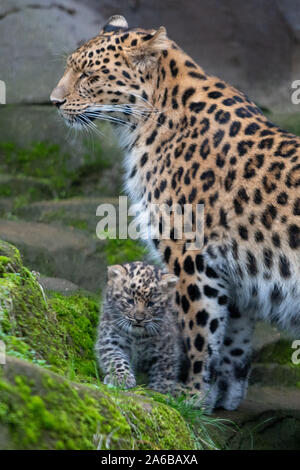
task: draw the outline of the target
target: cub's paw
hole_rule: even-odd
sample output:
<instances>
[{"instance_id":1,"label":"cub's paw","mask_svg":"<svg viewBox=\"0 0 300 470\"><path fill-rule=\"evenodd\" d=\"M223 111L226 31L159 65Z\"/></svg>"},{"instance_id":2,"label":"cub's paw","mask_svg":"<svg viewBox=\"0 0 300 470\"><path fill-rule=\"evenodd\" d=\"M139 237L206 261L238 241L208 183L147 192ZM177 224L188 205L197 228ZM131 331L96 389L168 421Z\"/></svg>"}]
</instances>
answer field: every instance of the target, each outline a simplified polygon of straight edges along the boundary
<instances>
[{"instance_id":1,"label":"cub's paw","mask_svg":"<svg viewBox=\"0 0 300 470\"><path fill-rule=\"evenodd\" d=\"M134 376L135 375L130 374L124 375L118 374L120 375L113 374L109 374L105 376L104 380L104 384L120 388L126 388L124 389L134 388L136 385L136 380Z\"/></svg>"}]
</instances>

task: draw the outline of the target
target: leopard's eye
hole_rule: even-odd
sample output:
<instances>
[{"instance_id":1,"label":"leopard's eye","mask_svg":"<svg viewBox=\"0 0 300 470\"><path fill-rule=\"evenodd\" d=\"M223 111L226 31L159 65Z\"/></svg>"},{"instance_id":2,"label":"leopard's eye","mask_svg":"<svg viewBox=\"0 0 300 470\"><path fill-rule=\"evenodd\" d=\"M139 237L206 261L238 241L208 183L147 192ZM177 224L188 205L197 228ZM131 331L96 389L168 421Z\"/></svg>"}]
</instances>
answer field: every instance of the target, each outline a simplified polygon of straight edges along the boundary
<instances>
[{"instance_id":1,"label":"leopard's eye","mask_svg":"<svg viewBox=\"0 0 300 470\"><path fill-rule=\"evenodd\" d=\"M130 299L126 299L129 304L132 305L134 304L134 301L131 297Z\"/></svg>"},{"instance_id":2,"label":"leopard's eye","mask_svg":"<svg viewBox=\"0 0 300 470\"><path fill-rule=\"evenodd\" d=\"M147 307L151 307L154 306L154 302L150 301L148 301L147 306Z\"/></svg>"}]
</instances>

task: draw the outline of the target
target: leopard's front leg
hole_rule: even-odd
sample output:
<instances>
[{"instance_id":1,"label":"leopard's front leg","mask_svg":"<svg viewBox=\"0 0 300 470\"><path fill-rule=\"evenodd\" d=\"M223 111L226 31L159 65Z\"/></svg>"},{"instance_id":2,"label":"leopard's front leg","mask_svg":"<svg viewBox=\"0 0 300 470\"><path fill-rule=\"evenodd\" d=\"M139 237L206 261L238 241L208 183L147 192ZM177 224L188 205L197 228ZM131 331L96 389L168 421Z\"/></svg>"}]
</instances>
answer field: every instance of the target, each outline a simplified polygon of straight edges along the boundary
<instances>
[{"instance_id":1,"label":"leopard's front leg","mask_svg":"<svg viewBox=\"0 0 300 470\"><path fill-rule=\"evenodd\" d=\"M181 358L179 352L179 344L174 340L176 339L166 336L162 345L158 344L156 353L153 354L150 368L148 372L149 378L149 388L161 393L173 393L176 389L179 373L180 362Z\"/></svg>"},{"instance_id":2,"label":"leopard's front leg","mask_svg":"<svg viewBox=\"0 0 300 470\"><path fill-rule=\"evenodd\" d=\"M123 338L118 336L118 335L108 327L106 329L104 324L101 329L99 333L95 348L99 365L102 370L105 374L104 383L125 388L132 388L136 386L136 381L135 376L130 364L130 359Z\"/></svg>"},{"instance_id":3,"label":"leopard's front leg","mask_svg":"<svg viewBox=\"0 0 300 470\"><path fill-rule=\"evenodd\" d=\"M213 409L217 401L218 389L216 385L220 360L220 353L224 338L227 315L227 307L228 297L226 287L210 263L209 258L195 251L187 251L180 265L178 259L173 260L172 268L176 266L175 272L179 277L177 296L177 303L179 307L179 321L181 325L186 346L189 363L189 372L187 386L191 394L199 397L199 403L209 411Z\"/></svg>"}]
</instances>

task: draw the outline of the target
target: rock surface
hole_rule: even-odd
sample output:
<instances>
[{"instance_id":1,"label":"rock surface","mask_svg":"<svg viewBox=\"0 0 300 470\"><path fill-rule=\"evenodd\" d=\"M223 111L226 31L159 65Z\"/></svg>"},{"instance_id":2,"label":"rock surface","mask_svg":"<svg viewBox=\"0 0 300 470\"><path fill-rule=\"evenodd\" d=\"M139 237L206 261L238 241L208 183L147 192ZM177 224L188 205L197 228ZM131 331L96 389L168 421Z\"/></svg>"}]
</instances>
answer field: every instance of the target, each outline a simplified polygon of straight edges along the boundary
<instances>
[{"instance_id":1,"label":"rock surface","mask_svg":"<svg viewBox=\"0 0 300 470\"><path fill-rule=\"evenodd\" d=\"M97 223L101 218L96 216L97 207L102 204L110 204L116 209L117 222L118 224L118 206L119 202L118 198L109 198L91 197L89 198L77 197L70 199L66 199L55 201L43 201L30 204L16 211L16 214L23 218L22 219L30 221L55 224L55 225L64 226L77 227L87 231L92 235L96 234Z\"/></svg>"},{"instance_id":2,"label":"rock surface","mask_svg":"<svg viewBox=\"0 0 300 470\"><path fill-rule=\"evenodd\" d=\"M55 276L64 278L75 283L88 290L95 291L99 289L103 285L106 274L105 267L106 263L104 254L100 247L102 242L84 234L75 229L69 228L61 228L46 224L21 221L10 221L1 219L0 222L0 238L14 244L21 250L25 263L30 265L30 268L49 276Z\"/></svg>"},{"instance_id":3,"label":"rock surface","mask_svg":"<svg viewBox=\"0 0 300 470\"><path fill-rule=\"evenodd\" d=\"M263 322L257 322L255 326L253 337L253 353L255 357L259 356L260 351L267 345L277 342L280 338L285 337L284 333L279 331L277 328L272 325L267 324Z\"/></svg>"},{"instance_id":4,"label":"rock surface","mask_svg":"<svg viewBox=\"0 0 300 470\"><path fill-rule=\"evenodd\" d=\"M300 388L269 387L253 386L249 390L246 400L242 403L238 410L231 412L219 411L216 416L233 421L237 425L228 430L222 436L222 443L225 448L237 450L300 450Z\"/></svg>"},{"instance_id":5,"label":"rock surface","mask_svg":"<svg viewBox=\"0 0 300 470\"><path fill-rule=\"evenodd\" d=\"M109 126L105 124L99 126L104 137L100 140L99 136L82 133L77 133L72 129L68 129L64 122L57 114L57 109L49 105L14 105L1 106L0 113L1 142L13 142L15 145L27 148L39 142L49 143L58 145L57 153L63 158L67 153L68 157L68 171L78 171L78 177L84 178L85 175L79 172L86 164L85 157L88 155L91 164L99 159L99 152L106 156L103 162L103 174L101 178L98 171L93 180L93 189L95 186L95 179L97 178L96 186L101 195L114 196L121 183L121 162L120 151L117 146L115 137ZM88 195L88 185L85 189Z\"/></svg>"},{"instance_id":6,"label":"rock surface","mask_svg":"<svg viewBox=\"0 0 300 470\"><path fill-rule=\"evenodd\" d=\"M77 47L80 41L92 37L98 33L99 25L104 21L98 8L90 9L82 2L77 3L71 0L65 0L61 2L55 2L51 0L38 0L34 2L27 0L1 0L0 15L1 29L0 38L3 52L0 58L1 79L5 81L7 89L7 103L11 104L30 103L44 104L49 101L50 92L59 78L63 69L64 55Z\"/></svg>"},{"instance_id":7,"label":"rock surface","mask_svg":"<svg viewBox=\"0 0 300 470\"><path fill-rule=\"evenodd\" d=\"M43 103L48 101L50 92L60 75L63 68L62 55L76 48L80 40L87 39L97 34L101 25L111 14L122 14L126 16L131 26L158 27L163 23L167 28L170 36L202 65L209 72L216 74L247 92L252 98L265 106L281 108L290 108L291 81L299 78L300 70L299 60L300 14L298 0L252 0L248 3L237 0L203 0L199 2L188 2L167 0L163 2L156 0L150 2L137 0L126 2L122 0L112 0L108 1L88 0L84 2L77 0L65 0L61 3L50 0L37 0L34 4L29 0L2 0L0 8L1 31L0 36L3 53L0 60L1 79L7 83L7 103Z\"/></svg>"},{"instance_id":8,"label":"rock surface","mask_svg":"<svg viewBox=\"0 0 300 470\"><path fill-rule=\"evenodd\" d=\"M292 82L300 77L300 47L299 43L300 13L298 1L256 0L245 2L238 0L205 0L195 2L171 1L141 1L107 0L100 3L96 0L54 2L50 0L2 0L0 7L0 42L3 46L0 61L0 79L6 83L8 106L1 106L0 123L3 139L8 140L13 139L26 144L40 138L51 139L76 155L80 155L81 143L66 142L66 131L55 110L48 106L50 93L63 72L66 56L78 46L80 42L96 35L104 21L112 14L124 14L132 27L158 28L163 23L167 28L169 35L209 73L217 75L245 92L260 105L273 110L297 111L297 106L291 103Z\"/></svg>"},{"instance_id":9,"label":"rock surface","mask_svg":"<svg viewBox=\"0 0 300 470\"><path fill-rule=\"evenodd\" d=\"M45 291L53 291L61 293L65 295L73 294L75 292L79 291L79 286L65 279L50 277L43 276L39 277L39 282L42 287Z\"/></svg>"},{"instance_id":10,"label":"rock surface","mask_svg":"<svg viewBox=\"0 0 300 470\"><path fill-rule=\"evenodd\" d=\"M300 12L298 0L281 1L277 0L252 0L244 3L239 0L203 0L199 2L166 0L162 2L158 0L147 2L136 0L129 3L122 0L110 0L103 2L102 11L105 17L120 11L125 15L131 25L151 28L165 25L170 36L208 72L217 75L245 92L259 104L272 109L291 109L296 107L291 104L291 81L299 79L300 73L299 57L300 51L299 40ZM96 8L97 0L90 0L89 4Z\"/></svg>"}]
</instances>

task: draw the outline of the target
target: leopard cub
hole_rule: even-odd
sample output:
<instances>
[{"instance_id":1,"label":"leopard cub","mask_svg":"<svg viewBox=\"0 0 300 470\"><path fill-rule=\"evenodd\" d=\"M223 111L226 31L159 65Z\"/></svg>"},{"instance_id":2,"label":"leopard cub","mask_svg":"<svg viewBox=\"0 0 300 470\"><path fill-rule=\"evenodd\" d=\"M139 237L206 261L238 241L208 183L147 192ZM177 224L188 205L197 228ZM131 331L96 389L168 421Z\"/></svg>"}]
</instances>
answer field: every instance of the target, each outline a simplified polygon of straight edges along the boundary
<instances>
[{"instance_id":1,"label":"leopard cub","mask_svg":"<svg viewBox=\"0 0 300 470\"><path fill-rule=\"evenodd\" d=\"M100 367L105 374L104 383L131 388L136 386L136 372L143 372L147 374L149 379L148 388L164 393L172 392L176 387L178 381L183 350L182 348L180 332L177 322L175 303L175 289L178 278L172 274L164 274L158 267L138 262L121 265L108 266L108 279L102 315L98 329L98 336L95 349Z\"/></svg>"}]
</instances>

